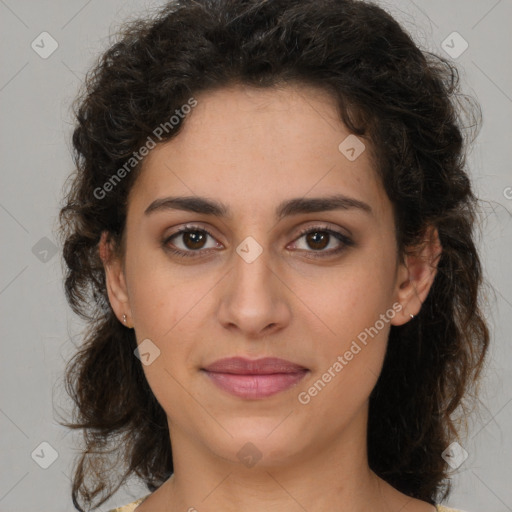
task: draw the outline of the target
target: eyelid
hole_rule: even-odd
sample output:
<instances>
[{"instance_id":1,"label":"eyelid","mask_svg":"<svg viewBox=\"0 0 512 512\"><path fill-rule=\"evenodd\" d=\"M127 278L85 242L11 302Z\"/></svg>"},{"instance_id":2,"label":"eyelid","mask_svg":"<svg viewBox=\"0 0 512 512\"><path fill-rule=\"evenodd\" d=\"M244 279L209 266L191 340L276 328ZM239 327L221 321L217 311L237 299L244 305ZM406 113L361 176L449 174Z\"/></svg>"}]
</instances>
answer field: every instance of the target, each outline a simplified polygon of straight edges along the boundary
<instances>
[{"instance_id":1,"label":"eyelid","mask_svg":"<svg viewBox=\"0 0 512 512\"><path fill-rule=\"evenodd\" d=\"M315 223L314 221L308 223L305 227L301 228L297 236L298 237L315 230L320 231L325 231L338 234L348 239L352 239L353 237L352 233L348 228L344 228L336 224L331 223L326 221L318 221Z\"/></svg>"},{"instance_id":2,"label":"eyelid","mask_svg":"<svg viewBox=\"0 0 512 512\"><path fill-rule=\"evenodd\" d=\"M195 251L191 250L173 249L169 248L168 243L169 245L170 240L184 233L197 231L198 232L204 232L218 243L217 238L209 229L202 226L191 224L186 224L178 229L169 236L165 236L162 242L162 246L167 250L179 255L193 256L208 253L213 250L216 250L216 248L203 249L199 249Z\"/></svg>"},{"instance_id":3,"label":"eyelid","mask_svg":"<svg viewBox=\"0 0 512 512\"><path fill-rule=\"evenodd\" d=\"M343 233L337 229L331 228L328 224L324 223L318 224L319 223L304 228L300 231L299 235L294 239L292 243L295 243L304 236L311 233L320 232L324 232L329 234L329 236L334 237L341 244L338 248L327 250L298 250L312 255L309 257L319 258L323 257L327 258L338 254L342 252L346 249L355 245L351 234L350 236Z\"/></svg>"},{"instance_id":4,"label":"eyelid","mask_svg":"<svg viewBox=\"0 0 512 512\"><path fill-rule=\"evenodd\" d=\"M352 235L348 235L344 234L337 229L330 227L328 223L323 222L310 225L301 229L291 243L294 243L304 236L313 232L325 232L336 238L341 245L339 248L326 251L322 250L302 250L297 250L301 252L313 253L313 257L318 258L332 256L338 254L348 247L355 245L352 239ZM217 250L217 248L200 249L194 250L171 249L168 244L171 239L178 236L183 233L196 231L205 233L212 238L218 243L216 236L206 227L192 224L188 224L181 227L169 236L164 237L162 244L165 249L180 256L187 257L199 257Z\"/></svg>"}]
</instances>

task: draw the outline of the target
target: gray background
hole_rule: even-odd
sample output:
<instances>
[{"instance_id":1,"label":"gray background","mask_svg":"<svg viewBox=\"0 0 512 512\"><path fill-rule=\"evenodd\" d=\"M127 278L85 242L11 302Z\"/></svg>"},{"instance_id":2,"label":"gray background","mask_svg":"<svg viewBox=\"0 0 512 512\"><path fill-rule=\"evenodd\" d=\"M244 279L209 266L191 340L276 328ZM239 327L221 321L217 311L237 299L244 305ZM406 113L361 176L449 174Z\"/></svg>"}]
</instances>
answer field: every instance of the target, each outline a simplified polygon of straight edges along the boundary
<instances>
[{"instance_id":1,"label":"gray background","mask_svg":"<svg viewBox=\"0 0 512 512\"><path fill-rule=\"evenodd\" d=\"M70 104L85 73L99 52L107 47L110 35L122 21L163 4L138 0L46 0L0 0L0 27L3 39L0 73L1 147L0 223L2 236L0 278L1 337L2 341L0 415L1 443L0 512L36 511L71 512L70 479L73 456L79 452L79 436L59 426L55 419L70 406L61 382L65 362L74 354L82 325L67 306L63 292L60 256L54 231L64 180L73 168L70 153L71 116ZM464 91L476 97L483 109L484 125L469 158L474 184L482 202L483 227L480 240L489 288L487 313L491 325L493 341L482 391L480 408L470 425L470 433L463 445L469 456L454 474L454 491L447 504L473 512L512 512L512 362L509 333L512 327L512 275L510 271L512 188L512 77L510 53L512 49L512 0L471 0L433 1L389 0L381 3L409 30L422 47L445 55L442 42L456 30L469 45L465 52L453 58L460 67ZM44 60L30 45L45 30L59 43L56 51ZM129 502L147 492L133 481L101 510ZM39 466L51 462L52 450L41 442L49 443L59 456L46 470ZM457 52L462 49L461 41L452 38L446 41ZM39 52L51 50L48 38Z\"/></svg>"}]
</instances>

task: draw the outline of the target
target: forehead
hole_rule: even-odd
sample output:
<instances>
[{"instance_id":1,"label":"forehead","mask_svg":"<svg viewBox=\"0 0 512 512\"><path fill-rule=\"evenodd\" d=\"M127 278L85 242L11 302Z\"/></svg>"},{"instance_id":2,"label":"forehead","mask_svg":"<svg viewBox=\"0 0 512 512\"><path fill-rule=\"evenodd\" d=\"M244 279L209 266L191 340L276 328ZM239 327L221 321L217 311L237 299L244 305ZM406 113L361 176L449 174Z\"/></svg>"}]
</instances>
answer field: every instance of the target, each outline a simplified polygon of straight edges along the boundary
<instances>
[{"instance_id":1,"label":"forehead","mask_svg":"<svg viewBox=\"0 0 512 512\"><path fill-rule=\"evenodd\" d=\"M277 88L256 88L245 86L235 86L205 92L195 97L197 104L188 115L180 133L169 141L158 145L147 156L131 194L130 207L144 210L152 200L167 195L195 195L212 197L232 206L231 210L241 212L252 205L259 208L272 207L288 198L329 195L341 193L371 204L377 217L384 215L390 206L374 167L367 142L353 136L338 118L335 100L324 91L313 87L296 85Z\"/></svg>"}]
</instances>

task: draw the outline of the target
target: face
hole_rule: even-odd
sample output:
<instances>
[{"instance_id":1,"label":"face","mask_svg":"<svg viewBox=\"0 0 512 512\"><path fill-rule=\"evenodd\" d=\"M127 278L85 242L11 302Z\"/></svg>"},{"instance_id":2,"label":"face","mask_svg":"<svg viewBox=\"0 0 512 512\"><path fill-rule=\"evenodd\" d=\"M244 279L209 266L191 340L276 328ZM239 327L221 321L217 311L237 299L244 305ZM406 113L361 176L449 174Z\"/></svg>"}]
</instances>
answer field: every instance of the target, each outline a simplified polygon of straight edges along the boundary
<instances>
[{"instance_id":1,"label":"face","mask_svg":"<svg viewBox=\"0 0 512 512\"><path fill-rule=\"evenodd\" d=\"M128 315L145 358L144 372L157 399L167 413L172 440L182 438L221 458L237 461L239 450L250 441L270 464L303 458L329 445L355 424L363 436L368 398L381 370L390 327L404 322L417 313L427 285L417 286L425 271L399 264L392 208L375 171L367 141L354 139L336 116L335 102L320 90L290 85L282 89L227 88L197 96L197 104L178 137L151 150L129 196L124 261L107 265L108 295L119 318ZM216 361L230 356L249 359L280 358L299 366L254 368L255 376L231 363L217 372L204 370Z\"/></svg>"}]
</instances>

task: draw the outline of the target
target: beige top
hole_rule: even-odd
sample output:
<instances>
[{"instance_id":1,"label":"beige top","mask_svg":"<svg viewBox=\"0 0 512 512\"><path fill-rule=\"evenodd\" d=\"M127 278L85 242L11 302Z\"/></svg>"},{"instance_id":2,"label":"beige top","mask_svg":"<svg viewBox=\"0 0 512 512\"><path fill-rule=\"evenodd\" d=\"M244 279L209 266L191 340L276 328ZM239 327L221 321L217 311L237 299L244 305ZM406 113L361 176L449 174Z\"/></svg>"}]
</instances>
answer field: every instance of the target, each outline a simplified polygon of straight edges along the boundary
<instances>
[{"instance_id":1,"label":"beige top","mask_svg":"<svg viewBox=\"0 0 512 512\"><path fill-rule=\"evenodd\" d=\"M149 496L148 495L133 502L124 506L113 509L108 512L134 512L137 506ZM448 508L440 505L436 505L437 512L465 512L457 509Z\"/></svg>"}]
</instances>

